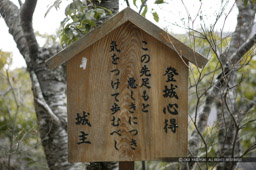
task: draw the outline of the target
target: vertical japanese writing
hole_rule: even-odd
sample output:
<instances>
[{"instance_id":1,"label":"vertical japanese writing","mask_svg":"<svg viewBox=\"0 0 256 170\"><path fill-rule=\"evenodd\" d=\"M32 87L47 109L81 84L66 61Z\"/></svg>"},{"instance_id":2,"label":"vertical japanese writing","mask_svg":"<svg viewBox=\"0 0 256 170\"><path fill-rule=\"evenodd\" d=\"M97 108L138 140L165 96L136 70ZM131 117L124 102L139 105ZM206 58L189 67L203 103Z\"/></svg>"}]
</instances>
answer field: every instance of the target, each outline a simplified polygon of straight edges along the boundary
<instances>
[{"instance_id":1,"label":"vertical japanese writing","mask_svg":"<svg viewBox=\"0 0 256 170\"><path fill-rule=\"evenodd\" d=\"M149 107L148 100L149 98L148 91L151 87L150 86L150 79L151 75L150 70L148 66L148 65L150 61L150 56L151 55L147 54L148 50L147 45L148 44L147 41L142 41L142 49L144 54L141 57L141 61L142 67L140 71L140 75L142 82L140 86L143 90L143 94L142 96L143 100L142 107L142 112L146 112L145 113L149 112Z\"/></svg>"},{"instance_id":2,"label":"vertical japanese writing","mask_svg":"<svg viewBox=\"0 0 256 170\"><path fill-rule=\"evenodd\" d=\"M112 96L114 98L114 102L111 107L110 109L111 113L111 126L112 126L114 130L110 133L111 136L115 136L118 137L122 136L121 129L119 128L121 121L121 120L118 113L121 109L119 105L119 98L120 92L119 94L120 76L120 71L117 66L118 66L120 58L119 54L121 51L118 46L116 41L112 41L110 45L111 59L111 63L112 61L113 68L110 72L112 76L111 76L112 78L110 84L112 89L111 98ZM118 144L118 142L115 138L114 141L113 145L116 150L119 151Z\"/></svg>"},{"instance_id":3,"label":"vertical japanese writing","mask_svg":"<svg viewBox=\"0 0 256 170\"><path fill-rule=\"evenodd\" d=\"M138 85L135 78L134 77L130 77L129 79L128 77L128 85L127 87L130 92L130 96L129 113L130 113L129 116L128 122L130 126L131 128L132 126L132 130L129 131L130 135L131 133L132 139L130 141L129 146L130 144L130 149L135 150L137 147L137 145L135 137L137 136L138 132L137 127L138 123L138 119L136 115L136 109L137 111L136 102L136 98L134 96L134 90L137 89Z\"/></svg>"},{"instance_id":4,"label":"vertical japanese writing","mask_svg":"<svg viewBox=\"0 0 256 170\"><path fill-rule=\"evenodd\" d=\"M92 126L89 119L90 113L88 112L83 111L83 113L81 113L83 114L77 113L75 120L76 120L75 124L78 125L82 125L89 128ZM77 143L78 144L91 144L91 142L88 138L89 134L83 131L80 131L79 140Z\"/></svg>"},{"instance_id":5,"label":"vertical japanese writing","mask_svg":"<svg viewBox=\"0 0 256 170\"><path fill-rule=\"evenodd\" d=\"M168 104L167 105L163 107L163 113L165 116L164 125L164 129L165 133L168 133L168 129L169 130L174 133L176 133L176 130L178 127L175 116L179 114L178 110L179 106L178 106L177 102L179 98L177 93L176 91L178 87L175 83L177 83L177 80L174 78L179 75L176 69L172 67L168 67L163 75L165 78L166 76L166 83L164 86L163 92L163 96L168 102ZM169 100L172 99L171 101Z\"/></svg>"},{"instance_id":6,"label":"vertical japanese writing","mask_svg":"<svg viewBox=\"0 0 256 170\"><path fill-rule=\"evenodd\" d=\"M147 55L148 50L146 41L142 41L142 48L143 54L140 59L141 61L142 66L140 70L140 74L139 75L141 80L141 84L138 84L135 78L136 77L128 77L128 88L130 92L130 96L129 113L130 113L129 117L128 122L131 128L129 132L132 137L130 141L130 149L135 150L136 150L137 146L137 141L136 137L138 134L138 119L137 114L138 112L136 104L136 98L134 95L134 90L138 88L142 88L143 89L143 93L142 98L143 98L142 107L142 112L146 112L145 113L149 112L149 106L148 102L149 97L148 93L148 89L150 89L150 79L151 75L150 70L148 66L149 61L150 63L150 57L148 53Z\"/></svg>"}]
</instances>

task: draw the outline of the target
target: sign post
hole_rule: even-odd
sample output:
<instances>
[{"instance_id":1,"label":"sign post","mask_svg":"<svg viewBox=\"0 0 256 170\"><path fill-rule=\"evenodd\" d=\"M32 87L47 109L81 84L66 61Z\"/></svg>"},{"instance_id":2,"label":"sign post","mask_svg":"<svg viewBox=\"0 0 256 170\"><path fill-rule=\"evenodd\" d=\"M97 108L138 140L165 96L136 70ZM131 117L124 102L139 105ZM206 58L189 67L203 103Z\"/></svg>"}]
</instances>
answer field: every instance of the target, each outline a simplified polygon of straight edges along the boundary
<instances>
[{"instance_id":1,"label":"sign post","mask_svg":"<svg viewBox=\"0 0 256 170\"><path fill-rule=\"evenodd\" d=\"M67 61L68 131L68 153L70 162L125 161L120 163L120 168L134 167L134 161L151 160L160 160L172 157L182 157L187 156L188 100L188 61L195 63L200 67L206 64L207 60L138 14L129 8L127 8L95 30L65 49L47 62L51 69Z\"/></svg>"},{"instance_id":2,"label":"sign post","mask_svg":"<svg viewBox=\"0 0 256 170\"><path fill-rule=\"evenodd\" d=\"M132 161L128 162L119 162L119 170L133 170L134 168L134 162L130 162Z\"/></svg>"}]
</instances>

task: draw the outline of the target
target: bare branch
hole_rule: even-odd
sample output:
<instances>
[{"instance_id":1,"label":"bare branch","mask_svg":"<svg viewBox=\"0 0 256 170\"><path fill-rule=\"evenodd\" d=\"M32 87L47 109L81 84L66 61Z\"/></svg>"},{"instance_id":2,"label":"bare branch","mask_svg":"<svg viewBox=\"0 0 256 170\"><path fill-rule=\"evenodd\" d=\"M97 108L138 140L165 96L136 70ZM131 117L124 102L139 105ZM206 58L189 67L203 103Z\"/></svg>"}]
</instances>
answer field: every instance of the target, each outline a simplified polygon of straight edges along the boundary
<instances>
[{"instance_id":1,"label":"bare branch","mask_svg":"<svg viewBox=\"0 0 256 170\"><path fill-rule=\"evenodd\" d=\"M240 157L242 158L244 156L248 153L256 149L256 143L255 143L247 149Z\"/></svg>"},{"instance_id":2,"label":"bare branch","mask_svg":"<svg viewBox=\"0 0 256 170\"><path fill-rule=\"evenodd\" d=\"M130 7L129 0L125 0L128 7Z\"/></svg>"},{"instance_id":3,"label":"bare branch","mask_svg":"<svg viewBox=\"0 0 256 170\"><path fill-rule=\"evenodd\" d=\"M2 92L0 92L0 94L3 98L4 97L11 91L11 88L8 88L6 91Z\"/></svg>"},{"instance_id":4,"label":"bare branch","mask_svg":"<svg viewBox=\"0 0 256 170\"><path fill-rule=\"evenodd\" d=\"M224 69L223 70L222 74L218 75L216 80L212 87L206 95L206 99L203 107L203 111L199 114L199 119L197 123L196 123L198 127L199 132L201 132L202 133L205 128L207 124L208 117L211 110L211 106L214 102L214 97L219 94L221 87L224 87L227 82L227 75L228 77L231 73L233 69L231 69L229 67L231 66L226 66L230 69ZM189 146L191 151L195 151L194 155L196 155L198 144L198 139L200 139L198 133L196 129L195 130L192 134L189 140ZM241 57L251 47L252 47L253 43L254 42L256 38L251 38L251 42L249 39L245 44L249 44L244 46L248 47L244 49L244 53L240 53L238 54L243 54L239 56ZM237 61L241 59L235 59L236 53L234 53L230 58L232 58L233 61ZM233 50L227 49L224 53L225 55L228 53L227 51L231 52ZM243 14L240 10L240 17L237 18L240 19ZM207 39L210 45L213 45L210 40ZM253 21L253 17L252 20L247 20L247 22L249 22ZM221 57L221 58L225 57L223 54ZM215 43L214 46L210 46L214 49ZM218 56L217 52L215 50L216 55ZM236 36L232 36L236 38L237 34ZM234 43L234 40L231 42ZM236 27L240 27L239 25ZM222 61L222 59L219 60Z\"/></svg>"}]
</instances>

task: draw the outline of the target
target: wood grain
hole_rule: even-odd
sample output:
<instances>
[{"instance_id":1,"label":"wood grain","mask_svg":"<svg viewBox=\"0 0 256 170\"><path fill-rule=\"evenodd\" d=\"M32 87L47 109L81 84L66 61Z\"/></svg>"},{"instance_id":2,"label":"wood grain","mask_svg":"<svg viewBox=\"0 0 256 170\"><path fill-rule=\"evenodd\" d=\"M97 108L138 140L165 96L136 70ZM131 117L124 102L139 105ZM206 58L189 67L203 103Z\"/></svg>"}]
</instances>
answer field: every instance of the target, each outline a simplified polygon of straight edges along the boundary
<instances>
[{"instance_id":1,"label":"wood grain","mask_svg":"<svg viewBox=\"0 0 256 170\"><path fill-rule=\"evenodd\" d=\"M209 61L201 55L185 45L181 42L143 17L138 14L134 11L128 7L122 11L89 33L57 54L51 58L46 62L50 69L54 69L60 65L66 62L75 56L79 53L110 33L112 31L128 21L133 23L144 31L170 48L175 51L181 56L182 56L197 66L201 68Z\"/></svg>"},{"instance_id":2,"label":"wood grain","mask_svg":"<svg viewBox=\"0 0 256 170\"><path fill-rule=\"evenodd\" d=\"M112 161L159 160L170 157L179 157L187 155L188 91L188 69L177 54L168 47L130 22L126 23L114 30L109 34L84 50L67 62L68 106L68 128L69 142L68 140L69 162ZM172 67L176 69L179 75L175 77L177 81L173 83L178 86L175 91L180 99L168 98L163 98L164 85L169 85L166 81L164 74L168 67ZM116 92L120 93L118 97L120 109L115 115L120 119L120 126L114 127L110 124L113 117L111 110L111 106L116 102L114 97L110 95ZM128 79L132 77L135 78L138 85L137 89L133 89L133 96L135 99L136 110L132 115L129 111L131 102L131 88L128 89ZM149 81L151 88L139 87L142 84L141 69L146 64L151 74ZM91 127L87 125L76 125L77 113L82 114L83 111L89 112L88 118L91 124ZM178 127L175 134L170 129L167 134L164 129L164 121L175 117ZM117 65L113 65L112 60L113 52L109 51L112 40L116 42L121 52L115 54L120 58ZM164 114L162 109L170 103L178 103L178 115ZM92 144L76 144L82 139L78 138L82 131L88 134L88 139ZM149 97L147 102L149 112L142 112L144 100L142 96L145 89ZM120 78L120 84L118 89L112 89L111 84L111 80L115 80ZM150 55L150 62L146 63L141 63L141 56L146 53ZM80 66L83 57L87 58L87 67L85 71ZM123 136L113 135L109 134L118 128ZM137 117L136 123L129 124L129 116ZM118 76L110 72L112 69L120 69L120 74ZM137 147L131 150L131 141L135 138ZM138 134L131 133L133 129L138 129ZM142 46L148 48L148 51L142 50ZM116 151L115 146L120 149ZM141 42L146 41L146 45Z\"/></svg>"}]
</instances>

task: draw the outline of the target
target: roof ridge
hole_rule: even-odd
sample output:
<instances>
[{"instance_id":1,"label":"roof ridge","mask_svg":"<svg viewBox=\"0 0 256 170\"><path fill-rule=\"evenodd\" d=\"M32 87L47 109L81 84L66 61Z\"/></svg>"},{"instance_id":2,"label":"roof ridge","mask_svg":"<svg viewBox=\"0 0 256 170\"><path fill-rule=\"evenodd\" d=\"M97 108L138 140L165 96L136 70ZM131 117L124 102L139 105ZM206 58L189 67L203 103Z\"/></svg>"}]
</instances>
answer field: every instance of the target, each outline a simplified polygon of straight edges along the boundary
<instances>
[{"instance_id":1,"label":"roof ridge","mask_svg":"<svg viewBox=\"0 0 256 170\"><path fill-rule=\"evenodd\" d=\"M129 21L164 44L173 50L180 56L185 58L197 66L201 68L207 63L208 59L207 59L184 44L165 31L160 28L156 25L137 13L133 10L128 7L123 10L87 34L52 57L45 62L50 69L54 69L60 65L66 62L82 51L96 42L100 39L128 21Z\"/></svg>"}]
</instances>

